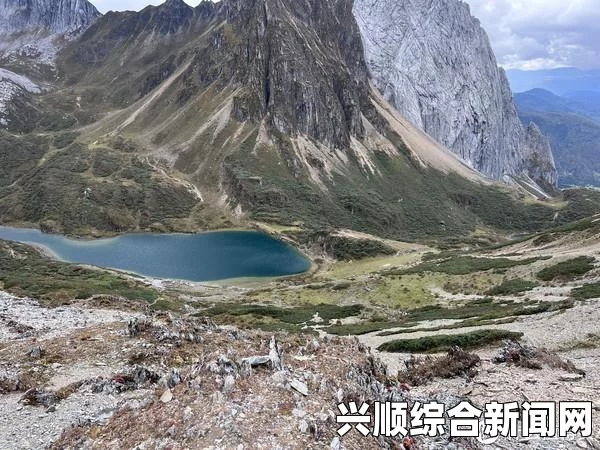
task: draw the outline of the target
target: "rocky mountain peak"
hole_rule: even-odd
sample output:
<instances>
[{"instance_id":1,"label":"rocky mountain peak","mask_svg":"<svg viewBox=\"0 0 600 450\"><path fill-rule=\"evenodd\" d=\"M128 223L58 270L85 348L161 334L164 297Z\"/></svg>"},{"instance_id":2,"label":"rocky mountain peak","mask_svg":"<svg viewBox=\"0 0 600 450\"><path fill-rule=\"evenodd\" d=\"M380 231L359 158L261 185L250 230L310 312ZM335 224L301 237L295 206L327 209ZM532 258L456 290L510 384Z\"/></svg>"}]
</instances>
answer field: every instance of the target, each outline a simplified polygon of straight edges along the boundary
<instances>
[{"instance_id":1,"label":"rocky mountain peak","mask_svg":"<svg viewBox=\"0 0 600 450\"><path fill-rule=\"evenodd\" d=\"M459 156L470 166L495 179L504 179L528 173L528 161L533 153L537 153L547 170L536 173L541 184L555 184L556 172L548 142L542 145L543 136L539 134L532 140L519 120L506 74L498 66L487 35L476 18L472 17L468 5L459 0L355 0L354 11L364 41L367 63L377 86L387 99L409 120ZM538 144L535 150L528 147L531 142Z\"/></svg>"},{"instance_id":2,"label":"rocky mountain peak","mask_svg":"<svg viewBox=\"0 0 600 450\"><path fill-rule=\"evenodd\" d=\"M61 39L72 40L91 25L101 15L93 5L86 0L0 0L0 60L13 66L22 66L25 62L25 69L31 69L31 63L53 66L55 57L61 46Z\"/></svg>"},{"instance_id":3,"label":"rocky mountain peak","mask_svg":"<svg viewBox=\"0 0 600 450\"><path fill-rule=\"evenodd\" d=\"M98 11L88 0L0 0L0 33L7 35L29 31L46 31L50 33L71 34L76 33L84 29L101 15Z\"/></svg>"},{"instance_id":4,"label":"rocky mountain peak","mask_svg":"<svg viewBox=\"0 0 600 450\"><path fill-rule=\"evenodd\" d=\"M173 34L189 26L194 16L194 8L188 5L182 0L168 0L158 6L148 6L139 13L139 19L153 27L161 34Z\"/></svg>"}]
</instances>

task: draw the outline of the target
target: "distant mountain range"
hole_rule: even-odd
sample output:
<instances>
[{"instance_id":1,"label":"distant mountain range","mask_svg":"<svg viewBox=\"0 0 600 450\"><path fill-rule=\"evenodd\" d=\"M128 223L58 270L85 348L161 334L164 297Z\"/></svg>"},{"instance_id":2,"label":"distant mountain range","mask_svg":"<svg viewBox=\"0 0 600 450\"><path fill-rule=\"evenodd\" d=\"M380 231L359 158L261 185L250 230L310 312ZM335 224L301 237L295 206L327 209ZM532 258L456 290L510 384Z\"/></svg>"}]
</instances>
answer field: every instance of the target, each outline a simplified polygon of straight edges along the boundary
<instances>
[{"instance_id":1,"label":"distant mountain range","mask_svg":"<svg viewBox=\"0 0 600 450\"><path fill-rule=\"evenodd\" d=\"M557 69L532 71L514 70L508 70L507 73L513 92L519 93L531 90L537 88L545 89L561 96L566 94L571 95L578 92L591 92L600 93L600 70L583 70L575 68L561 68Z\"/></svg>"},{"instance_id":2,"label":"distant mountain range","mask_svg":"<svg viewBox=\"0 0 600 450\"><path fill-rule=\"evenodd\" d=\"M561 96L555 94L545 89L536 88L526 92L515 94L515 100L519 108L525 110L530 110L542 112L561 113L567 113L580 115L596 121L600 121L600 92L586 91L581 91Z\"/></svg>"},{"instance_id":3,"label":"distant mountain range","mask_svg":"<svg viewBox=\"0 0 600 450\"><path fill-rule=\"evenodd\" d=\"M521 120L525 124L535 122L546 136L550 139L559 175L559 182L560 186L579 185L589 185L600 186L600 92L592 91L577 91L560 96L544 89L537 88L522 93L516 94L515 99Z\"/></svg>"}]
</instances>

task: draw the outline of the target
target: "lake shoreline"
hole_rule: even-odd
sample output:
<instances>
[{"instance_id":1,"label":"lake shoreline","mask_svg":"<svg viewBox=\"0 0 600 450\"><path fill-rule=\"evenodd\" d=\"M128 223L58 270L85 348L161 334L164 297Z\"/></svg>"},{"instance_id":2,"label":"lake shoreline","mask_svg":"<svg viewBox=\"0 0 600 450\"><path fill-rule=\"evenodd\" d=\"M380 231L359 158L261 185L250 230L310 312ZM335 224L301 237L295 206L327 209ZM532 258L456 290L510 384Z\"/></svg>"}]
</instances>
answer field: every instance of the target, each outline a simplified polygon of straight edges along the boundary
<instances>
[{"instance_id":1,"label":"lake shoreline","mask_svg":"<svg viewBox=\"0 0 600 450\"><path fill-rule=\"evenodd\" d=\"M53 233L45 233L38 229L0 226L0 239L18 242L35 248L40 254L62 262L84 265L119 272L157 284L157 280L163 280L167 282L236 284L245 283L249 280L268 280L308 275L314 271L314 261L286 238L265 232L261 229L212 231L199 233L127 233L100 239L80 239Z\"/></svg>"}]
</instances>

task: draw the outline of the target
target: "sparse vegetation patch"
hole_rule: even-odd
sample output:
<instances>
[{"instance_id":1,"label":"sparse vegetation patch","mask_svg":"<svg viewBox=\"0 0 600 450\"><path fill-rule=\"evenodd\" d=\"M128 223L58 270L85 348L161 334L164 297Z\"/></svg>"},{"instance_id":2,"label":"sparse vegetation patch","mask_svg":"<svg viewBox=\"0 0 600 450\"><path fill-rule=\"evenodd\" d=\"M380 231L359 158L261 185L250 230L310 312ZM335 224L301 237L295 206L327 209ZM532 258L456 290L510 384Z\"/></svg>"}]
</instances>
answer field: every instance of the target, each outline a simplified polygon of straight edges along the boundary
<instances>
[{"instance_id":1,"label":"sparse vegetation patch","mask_svg":"<svg viewBox=\"0 0 600 450\"><path fill-rule=\"evenodd\" d=\"M468 256L456 256L440 260L427 261L413 267L406 269L389 272L393 275L400 275L415 274L425 272L439 272L454 275L463 275L475 272L491 270L492 269L503 269L531 264L545 258L529 258L520 260L504 258L488 258Z\"/></svg>"},{"instance_id":2,"label":"sparse vegetation patch","mask_svg":"<svg viewBox=\"0 0 600 450\"><path fill-rule=\"evenodd\" d=\"M398 353L431 353L443 351L447 351L453 347L458 346L464 349L469 349L478 348L499 342L505 339L519 340L524 333L501 330L487 330L485 329L463 334L428 336L416 339L395 340L381 344L377 350Z\"/></svg>"},{"instance_id":3,"label":"sparse vegetation patch","mask_svg":"<svg viewBox=\"0 0 600 450\"><path fill-rule=\"evenodd\" d=\"M311 320L316 314L325 321L353 316L360 314L364 307L361 305L339 306L331 304L321 304L317 305L303 306L290 308L262 305L230 305L216 306L207 310L202 312L203 315L213 316L225 314L232 315L246 315L250 314L271 317L289 323L303 323Z\"/></svg>"},{"instance_id":4,"label":"sparse vegetation patch","mask_svg":"<svg viewBox=\"0 0 600 450\"><path fill-rule=\"evenodd\" d=\"M577 258L571 259L548 267L540 271L537 275L538 278L544 281L551 281L556 279L569 280L585 274L593 269L594 269L595 258L587 256L582 256Z\"/></svg>"},{"instance_id":5,"label":"sparse vegetation patch","mask_svg":"<svg viewBox=\"0 0 600 450\"><path fill-rule=\"evenodd\" d=\"M501 284L491 289L486 292L487 295L511 295L520 293L532 290L540 284L530 281L517 278L517 279L507 280Z\"/></svg>"},{"instance_id":6,"label":"sparse vegetation patch","mask_svg":"<svg viewBox=\"0 0 600 450\"><path fill-rule=\"evenodd\" d=\"M577 299L585 299L600 298L600 282L595 283L586 284L578 288L573 289L571 293L572 296Z\"/></svg>"}]
</instances>

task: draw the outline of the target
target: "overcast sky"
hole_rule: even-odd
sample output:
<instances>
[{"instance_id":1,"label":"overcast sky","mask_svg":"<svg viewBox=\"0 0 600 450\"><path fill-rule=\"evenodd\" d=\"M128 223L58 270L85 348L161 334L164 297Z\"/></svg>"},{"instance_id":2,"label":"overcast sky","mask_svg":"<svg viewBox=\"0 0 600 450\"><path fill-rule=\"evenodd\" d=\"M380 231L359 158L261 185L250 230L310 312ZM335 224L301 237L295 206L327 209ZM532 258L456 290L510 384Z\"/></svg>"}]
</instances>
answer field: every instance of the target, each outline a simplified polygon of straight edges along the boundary
<instances>
[{"instance_id":1,"label":"overcast sky","mask_svg":"<svg viewBox=\"0 0 600 450\"><path fill-rule=\"evenodd\" d=\"M479 18L488 33L500 64L506 68L517 68L529 70L572 66L586 69L591 68L600 68L600 0L465 0L470 4L473 15ZM127 9L138 10L149 4L161 4L162 0L91 0L102 13L112 9L123 10ZM199 4L199 0L185 0L191 5Z\"/></svg>"}]
</instances>

